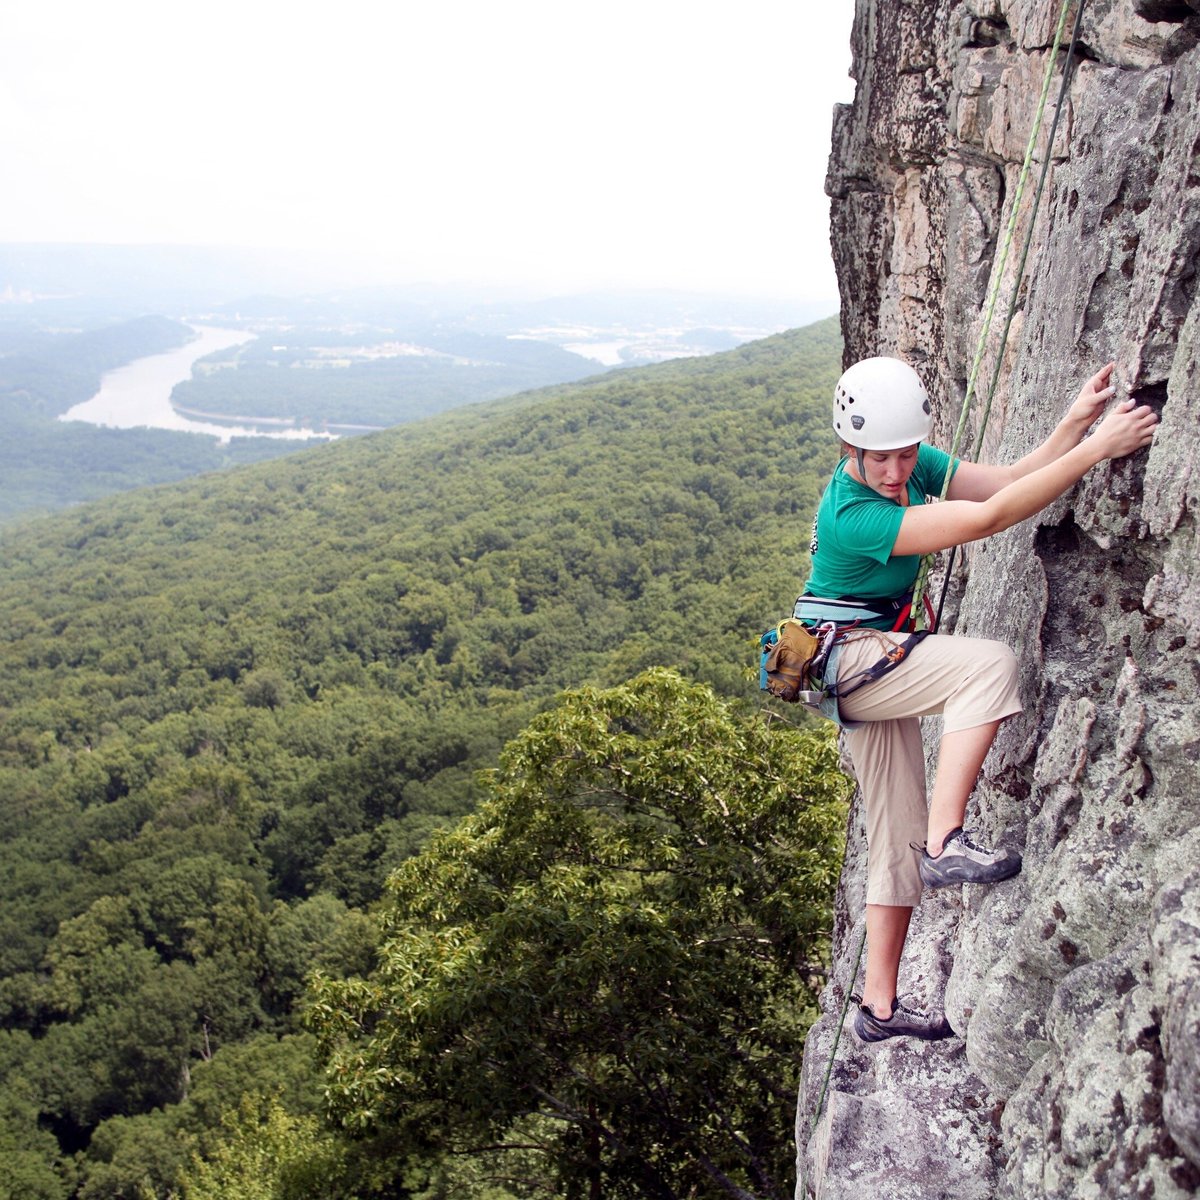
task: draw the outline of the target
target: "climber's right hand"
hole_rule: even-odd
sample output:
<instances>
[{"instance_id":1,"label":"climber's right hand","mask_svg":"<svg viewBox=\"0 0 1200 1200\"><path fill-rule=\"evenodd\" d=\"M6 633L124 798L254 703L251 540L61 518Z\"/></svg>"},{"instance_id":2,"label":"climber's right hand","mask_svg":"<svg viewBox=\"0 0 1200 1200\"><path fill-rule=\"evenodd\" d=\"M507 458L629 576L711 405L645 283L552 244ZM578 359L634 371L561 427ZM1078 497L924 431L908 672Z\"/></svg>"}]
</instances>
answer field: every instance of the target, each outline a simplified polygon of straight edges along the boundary
<instances>
[{"instance_id":1,"label":"climber's right hand","mask_svg":"<svg viewBox=\"0 0 1200 1200\"><path fill-rule=\"evenodd\" d=\"M1093 438L1097 439L1104 458L1113 459L1122 457L1150 444L1160 419L1149 405L1138 405L1132 398L1121 401L1113 408L1096 429Z\"/></svg>"}]
</instances>

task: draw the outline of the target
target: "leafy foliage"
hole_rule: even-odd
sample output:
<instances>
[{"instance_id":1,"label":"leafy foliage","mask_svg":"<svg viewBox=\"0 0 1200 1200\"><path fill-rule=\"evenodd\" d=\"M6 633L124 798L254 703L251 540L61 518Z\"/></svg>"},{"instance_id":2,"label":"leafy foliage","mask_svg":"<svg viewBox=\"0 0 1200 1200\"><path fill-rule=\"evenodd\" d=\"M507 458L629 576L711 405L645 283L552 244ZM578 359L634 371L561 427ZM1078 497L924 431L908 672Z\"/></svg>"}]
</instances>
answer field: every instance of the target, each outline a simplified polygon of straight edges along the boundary
<instances>
[{"instance_id":1,"label":"leafy foliage","mask_svg":"<svg viewBox=\"0 0 1200 1200\"><path fill-rule=\"evenodd\" d=\"M0 327L0 407L6 415L23 410L57 416L96 393L102 373L138 358L182 346L193 336L186 326L161 316L147 316L85 331L51 334L10 324Z\"/></svg>"},{"instance_id":2,"label":"leafy foliage","mask_svg":"<svg viewBox=\"0 0 1200 1200\"><path fill-rule=\"evenodd\" d=\"M254 1096L245 1093L236 1107L226 1112L222 1122L229 1135L206 1156L197 1155L183 1175L181 1191L186 1200L298 1200L302 1197L332 1197L345 1168L343 1148L323 1130L315 1116L290 1114L277 1100L256 1103Z\"/></svg>"},{"instance_id":3,"label":"leafy foliage","mask_svg":"<svg viewBox=\"0 0 1200 1200\"><path fill-rule=\"evenodd\" d=\"M567 1196L586 1186L605 1196L786 1195L790 1158L786 1112L811 998L809 987L830 921L846 795L829 734L770 730L759 719L738 719L709 692L659 668L607 692L581 691L538 719L505 751L486 804L393 875L383 918L381 964L369 979L318 984L309 1018L330 1051L329 1092L333 1113L352 1130L401 1129L414 1143L459 1151L501 1140L514 1124L538 1113L558 1125L543 1146Z\"/></svg>"},{"instance_id":4,"label":"leafy foliage","mask_svg":"<svg viewBox=\"0 0 1200 1200\"><path fill-rule=\"evenodd\" d=\"M240 437L223 444L208 435L146 428L118 429L91 426L80 422L63 422L17 411L4 417L7 437L0 445L0 470L5 484L0 496L0 522L61 509L139 487L180 481L197 475L260 462L297 452L298 443L264 438Z\"/></svg>"},{"instance_id":5,"label":"leafy foliage","mask_svg":"<svg viewBox=\"0 0 1200 1200\"><path fill-rule=\"evenodd\" d=\"M29 1149L29 1193L121 1197L145 1185L164 1198L198 1147L243 1093L269 1099L293 1052L228 1083L220 1105L196 1105L201 1082L252 1046L295 1046L307 973L317 967L332 981L372 978L382 952L372 915L389 876L491 794L479 774L564 688L612 686L659 665L740 705L759 704L749 670L757 633L787 607L802 574L810 513L834 452L824 432L840 344L830 322L711 358L677 362L487 404L257 467L121 497L0 532L0 820L0 1020L9 1039L0 1093L0 1139ZM431 1153L404 1160L405 1191L500 1187ZM362 1196L394 1185L396 1164L376 1137L346 1169ZM589 895L607 932L624 893L584 892L572 872L576 919ZM771 1038L795 1035L803 996L773 1019ZM637 853L667 853L636 821ZM289 1118L313 1114L293 1093L281 1101ZM705 858L706 881L742 860ZM795 960L812 961L816 945L794 934ZM760 896L753 920L784 922ZM652 903L664 913L671 895L664 876ZM525 1126L539 1146L551 1140L543 1126Z\"/></svg>"},{"instance_id":6,"label":"leafy foliage","mask_svg":"<svg viewBox=\"0 0 1200 1200\"><path fill-rule=\"evenodd\" d=\"M211 357L233 368L206 372L176 386L171 399L182 407L225 416L291 418L308 427L331 425L387 426L410 421L469 403L501 397L532 388L581 379L604 371L596 362L543 342L477 334L424 333L420 353L404 352L369 358L336 358L339 348L348 355L387 338L387 333L376 328L363 333L292 327L287 331ZM275 344L282 337L288 345Z\"/></svg>"}]
</instances>

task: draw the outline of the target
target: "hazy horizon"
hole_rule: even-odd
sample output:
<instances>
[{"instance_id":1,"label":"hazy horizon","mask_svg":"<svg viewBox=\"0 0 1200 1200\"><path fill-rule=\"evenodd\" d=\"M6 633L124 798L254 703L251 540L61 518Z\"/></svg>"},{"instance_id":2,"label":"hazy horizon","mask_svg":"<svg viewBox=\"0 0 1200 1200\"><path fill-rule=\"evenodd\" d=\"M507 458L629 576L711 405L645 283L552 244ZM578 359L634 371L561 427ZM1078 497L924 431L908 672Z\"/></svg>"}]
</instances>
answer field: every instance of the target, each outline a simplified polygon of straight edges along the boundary
<instances>
[{"instance_id":1,"label":"hazy horizon","mask_svg":"<svg viewBox=\"0 0 1200 1200\"><path fill-rule=\"evenodd\" d=\"M563 344L563 331L575 323L595 335L599 329L685 330L707 327L741 331L739 341L809 324L838 312L837 297L774 296L647 286L581 288L574 291L519 285L350 280L343 264L258 250L244 251L230 248L0 243L0 323L34 324L46 328L83 328L154 312L185 321L255 327L254 321L276 322L284 313L306 325L318 320L331 327L350 321L410 325L433 321L528 336L545 327L557 331L547 340Z\"/></svg>"},{"instance_id":2,"label":"hazy horizon","mask_svg":"<svg viewBox=\"0 0 1200 1200\"><path fill-rule=\"evenodd\" d=\"M0 303L14 298L3 293L32 286L33 275L75 270L87 258L106 260L92 264L97 274L122 257L141 266L151 259L160 259L164 275L187 259L196 275L216 276L239 270L248 283L279 287L283 295L293 296L301 292L390 292L432 296L453 295L476 302L527 302L574 297L647 296L714 298L724 296L733 301L797 304L836 311L837 296L814 297L803 288L772 293L740 287L709 287L636 282L629 284L582 281L578 284L512 280L481 281L411 277L389 270L387 262L368 261L351 253L229 245L105 242L0 242ZM105 281L120 290L156 290L144 274L127 284L107 274Z\"/></svg>"},{"instance_id":3,"label":"hazy horizon","mask_svg":"<svg viewBox=\"0 0 1200 1200\"><path fill-rule=\"evenodd\" d=\"M289 256L342 274L341 286L418 285L521 289L543 295L599 291L662 290L837 302L823 189L833 106L851 99L849 38L853 0L803 9L780 0L751 0L736 16L665 0L647 9L624 0L596 11L525 0L503 10L472 0L419 10L387 9L350 0L330 19L216 1L198 22L190 12L139 0L109 10L68 0L51 8L15 7L0 17L0 144L12 186L0 211L0 242L8 245L163 246Z\"/></svg>"}]
</instances>

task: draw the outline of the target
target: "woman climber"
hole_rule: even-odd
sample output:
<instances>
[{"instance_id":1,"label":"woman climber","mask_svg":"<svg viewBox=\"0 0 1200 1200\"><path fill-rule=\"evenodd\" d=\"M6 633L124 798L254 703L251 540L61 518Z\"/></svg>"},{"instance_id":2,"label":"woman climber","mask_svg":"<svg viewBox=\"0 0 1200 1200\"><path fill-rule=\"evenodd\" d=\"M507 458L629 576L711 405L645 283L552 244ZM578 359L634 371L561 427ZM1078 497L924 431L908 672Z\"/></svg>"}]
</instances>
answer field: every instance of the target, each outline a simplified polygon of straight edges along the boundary
<instances>
[{"instance_id":1,"label":"woman climber","mask_svg":"<svg viewBox=\"0 0 1200 1200\"><path fill-rule=\"evenodd\" d=\"M811 625L822 624L821 598L852 598L858 605L852 629L842 629L822 672L826 689L866 671L907 634L893 631L896 611L913 587L921 556L987 537L1038 513L1102 461L1122 457L1150 443L1158 420L1151 409L1127 399L1114 407L1089 437L1084 437L1114 394L1111 362L1090 378L1046 442L1009 467L955 460L925 442L933 426L929 398L915 370L895 358L877 357L858 362L843 374L835 389L832 424L846 451L822 497L814 525L811 574L794 616ZM1020 872L1021 858L1014 850L982 848L963 833L966 804L1001 721L1020 711L1015 655L999 641L934 634L919 641L894 669L823 708L845 727L850 758L865 804L868 863L865 985L853 1028L864 1042L905 1035L934 1040L952 1033L944 1017L923 1014L897 1003L897 975L913 909L924 887L996 882ZM944 719L934 785L927 805L925 767L919 717L934 714ZM942 492L946 471L952 474L944 502L928 502Z\"/></svg>"}]
</instances>

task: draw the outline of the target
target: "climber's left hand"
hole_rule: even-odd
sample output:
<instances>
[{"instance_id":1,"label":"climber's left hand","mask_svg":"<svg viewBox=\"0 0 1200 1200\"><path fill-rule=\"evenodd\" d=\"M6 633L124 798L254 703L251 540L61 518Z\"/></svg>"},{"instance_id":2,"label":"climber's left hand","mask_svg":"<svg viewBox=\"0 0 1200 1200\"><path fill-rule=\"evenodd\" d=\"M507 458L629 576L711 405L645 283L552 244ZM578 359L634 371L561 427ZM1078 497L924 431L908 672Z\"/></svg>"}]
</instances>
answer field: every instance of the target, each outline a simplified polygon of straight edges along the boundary
<instances>
[{"instance_id":1,"label":"climber's left hand","mask_svg":"<svg viewBox=\"0 0 1200 1200\"><path fill-rule=\"evenodd\" d=\"M1077 398L1068 411L1066 419L1080 427L1081 432L1089 428L1099 417L1117 390L1111 380L1116 363L1110 361L1088 380L1081 389Z\"/></svg>"}]
</instances>

